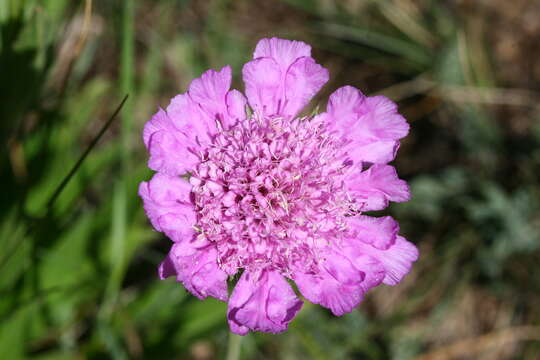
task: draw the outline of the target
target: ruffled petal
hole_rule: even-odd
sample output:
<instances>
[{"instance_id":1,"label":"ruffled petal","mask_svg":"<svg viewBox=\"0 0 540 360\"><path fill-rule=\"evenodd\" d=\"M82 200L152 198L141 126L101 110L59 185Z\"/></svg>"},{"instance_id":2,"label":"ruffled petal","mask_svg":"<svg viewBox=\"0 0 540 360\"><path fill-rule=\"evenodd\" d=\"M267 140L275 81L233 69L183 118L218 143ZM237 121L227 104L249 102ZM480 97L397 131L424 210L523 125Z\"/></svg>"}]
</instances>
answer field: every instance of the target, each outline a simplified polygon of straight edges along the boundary
<instances>
[{"instance_id":1,"label":"ruffled petal","mask_svg":"<svg viewBox=\"0 0 540 360\"><path fill-rule=\"evenodd\" d=\"M288 324L295 316L302 306L302 301L298 299L292 288L283 277L278 272L271 270L264 270L256 272L251 272L245 271L236 285L229 301L228 310L228 319L230 327L233 332L244 336L249 330L256 331L275 333L281 332L287 329Z\"/></svg>"},{"instance_id":2,"label":"ruffled petal","mask_svg":"<svg viewBox=\"0 0 540 360\"><path fill-rule=\"evenodd\" d=\"M188 137L189 141L196 145L198 148L202 144L210 143L211 135L217 131L215 121L210 121L208 117L202 111L201 107L187 94L180 94L172 98L166 110L168 115L176 128Z\"/></svg>"},{"instance_id":3,"label":"ruffled petal","mask_svg":"<svg viewBox=\"0 0 540 360\"><path fill-rule=\"evenodd\" d=\"M360 285L361 289L364 294L368 292L371 289L381 284L385 276L385 272L383 264L375 258L368 255L362 254L347 254L347 256L358 270L362 271L364 274L364 279Z\"/></svg>"},{"instance_id":4,"label":"ruffled petal","mask_svg":"<svg viewBox=\"0 0 540 360\"><path fill-rule=\"evenodd\" d=\"M293 117L304 107L328 80L328 71L316 63L311 57L311 47L302 42L274 38L270 39L264 39L259 42L254 53L254 60L247 63L243 70L243 76L246 87L246 94L250 104L256 111L268 116L275 116Z\"/></svg>"},{"instance_id":5,"label":"ruffled petal","mask_svg":"<svg viewBox=\"0 0 540 360\"><path fill-rule=\"evenodd\" d=\"M226 66L219 71L209 70L202 74L200 78L193 80L189 88L189 95L194 102L198 104L205 115L208 128L213 135L217 130L215 126L216 120L219 120L223 126L227 128L234 125L240 119L245 119L245 108L238 112L238 107L243 102L245 105L245 100L242 94L236 91L231 95L229 90L231 83L231 70L230 66Z\"/></svg>"},{"instance_id":6,"label":"ruffled petal","mask_svg":"<svg viewBox=\"0 0 540 360\"><path fill-rule=\"evenodd\" d=\"M311 56L311 46L303 42L299 41L280 39L275 37L270 39L266 38L259 41L254 52L253 58L255 59L263 57L273 58L285 72L291 64L295 62L298 58Z\"/></svg>"},{"instance_id":7,"label":"ruffled petal","mask_svg":"<svg viewBox=\"0 0 540 360\"><path fill-rule=\"evenodd\" d=\"M391 216L377 217L373 217L362 215L359 216L351 217L348 218L348 224L354 238L359 239L368 244L372 244L376 248L384 250L394 244L397 234L399 231L399 225Z\"/></svg>"},{"instance_id":8,"label":"ruffled petal","mask_svg":"<svg viewBox=\"0 0 540 360\"><path fill-rule=\"evenodd\" d=\"M162 280L170 276L176 276L178 282L182 282L186 289L201 300L210 296L226 302L228 296L227 289L227 274L220 269L217 263L217 251L213 245L204 240L198 239L189 240L185 240L174 244L166 258L159 266L159 275Z\"/></svg>"},{"instance_id":9,"label":"ruffled petal","mask_svg":"<svg viewBox=\"0 0 540 360\"><path fill-rule=\"evenodd\" d=\"M183 174L193 169L200 160L201 147L210 142L212 136L218 132L218 122L225 128L235 125L237 121L245 119L246 114L245 109L246 100L242 94L235 90L229 91L231 80L231 67L225 67L220 71L209 70L193 81L190 86L187 94L180 94L173 98L165 111L161 110L145 125L143 136L144 142L150 154L149 167L153 170L173 176Z\"/></svg>"},{"instance_id":10,"label":"ruffled petal","mask_svg":"<svg viewBox=\"0 0 540 360\"><path fill-rule=\"evenodd\" d=\"M358 119L361 106L365 98L365 95L355 88L351 86L345 86L338 89L330 95L327 107L327 119L329 127L337 131L341 135L346 134L346 130L354 126Z\"/></svg>"},{"instance_id":11,"label":"ruffled petal","mask_svg":"<svg viewBox=\"0 0 540 360\"><path fill-rule=\"evenodd\" d=\"M228 114L231 121L232 119L232 123L236 123L238 121L245 119L246 115L246 107L247 101L243 94L237 90L232 90L227 93L226 100Z\"/></svg>"},{"instance_id":12,"label":"ruffled petal","mask_svg":"<svg viewBox=\"0 0 540 360\"><path fill-rule=\"evenodd\" d=\"M413 262L418 259L419 253L415 245L398 235L393 245L386 249L379 249L371 245L366 243L360 239L353 238L349 239L349 245L346 249L347 253L353 256L363 256L368 255L380 262L384 268L384 276L383 283L390 285L395 285L399 283L406 274L410 271Z\"/></svg>"},{"instance_id":13,"label":"ruffled petal","mask_svg":"<svg viewBox=\"0 0 540 360\"><path fill-rule=\"evenodd\" d=\"M192 81L189 87L189 96L197 103L204 104L204 110L210 113L222 113L226 112L225 98L230 87L231 83L231 70L230 66L225 66L219 72L211 69L203 73L200 78L197 78Z\"/></svg>"},{"instance_id":14,"label":"ruffled petal","mask_svg":"<svg viewBox=\"0 0 540 360\"><path fill-rule=\"evenodd\" d=\"M380 139L390 140L391 139L400 139L407 136L410 127L405 118L398 113L397 104L384 96L374 96L365 98L360 119L361 122L366 122L373 137Z\"/></svg>"},{"instance_id":15,"label":"ruffled petal","mask_svg":"<svg viewBox=\"0 0 540 360\"><path fill-rule=\"evenodd\" d=\"M149 182L142 182L139 187L139 194L143 200L144 208L146 213L152 224L157 231L163 232L174 241L180 241L184 239L191 239L195 233L193 226L196 220L195 210L190 199L192 185L178 177L173 177L157 172Z\"/></svg>"},{"instance_id":16,"label":"ruffled petal","mask_svg":"<svg viewBox=\"0 0 540 360\"><path fill-rule=\"evenodd\" d=\"M165 111L159 110L145 126L143 132L143 140L150 154L148 165L150 169L173 176L182 174L192 169L199 160L199 158L196 154L199 146L194 142L183 132L177 129L172 120Z\"/></svg>"},{"instance_id":17,"label":"ruffled petal","mask_svg":"<svg viewBox=\"0 0 540 360\"><path fill-rule=\"evenodd\" d=\"M265 115L270 115L279 113L280 102L284 96L280 93L284 90L280 86L282 75L278 64L272 58L259 58L245 64L243 68L243 79L245 83L245 92L250 104L252 108L260 112Z\"/></svg>"},{"instance_id":18,"label":"ruffled petal","mask_svg":"<svg viewBox=\"0 0 540 360\"><path fill-rule=\"evenodd\" d=\"M327 81L329 78L328 70L318 64L310 57L303 57L295 61L288 70L286 74L285 85L285 94L286 102L283 109L283 115L293 116L303 109Z\"/></svg>"},{"instance_id":19,"label":"ruffled petal","mask_svg":"<svg viewBox=\"0 0 540 360\"><path fill-rule=\"evenodd\" d=\"M334 315L339 316L352 311L362 300L364 295L367 291L381 282L384 276L384 270L381 265L376 259L366 256L355 255L352 257L346 256L334 251L324 255L324 259L320 265L318 273L305 273L299 270L295 274L294 279L303 296L315 304L319 304L330 309Z\"/></svg>"},{"instance_id":20,"label":"ruffled petal","mask_svg":"<svg viewBox=\"0 0 540 360\"><path fill-rule=\"evenodd\" d=\"M397 105L386 97L382 96L367 97L358 90L350 86L346 86L337 90L330 96L327 111L324 117L329 127L341 137L345 145L345 150L355 163L366 162L386 164L394 159L399 145L398 140L406 136L409 130L409 126L405 119L397 112Z\"/></svg>"},{"instance_id":21,"label":"ruffled petal","mask_svg":"<svg viewBox=\"0 0 540 360\"><path fill-rule=\"evenodd\" d=\"M393 160L396 155L400 145L400 141L384 140L379 140L381 141L370 142L362 144L361 142L356 143L352 142L347 146L344 147L350 159L357 163L363 161L381 164L385 164Z\"/></svg>"},{"instance_id":22,"label":"ruffled petal","mask_svg":"<svg viewBox=\"0 0 540 360\"><path fill-rule=\"evenodd\" d=\"M388 206L389 201L400 202L408 201L410 198L410 191L406 182L398 178L397 173L394 167L389 165L375 164L368 169L362 172L360 166L353 166L350 172L345 177L344 181L351 195L355 196L355 201L359 206L359 210L366 211L381 210Z\"/></svg>"}]
</instances>

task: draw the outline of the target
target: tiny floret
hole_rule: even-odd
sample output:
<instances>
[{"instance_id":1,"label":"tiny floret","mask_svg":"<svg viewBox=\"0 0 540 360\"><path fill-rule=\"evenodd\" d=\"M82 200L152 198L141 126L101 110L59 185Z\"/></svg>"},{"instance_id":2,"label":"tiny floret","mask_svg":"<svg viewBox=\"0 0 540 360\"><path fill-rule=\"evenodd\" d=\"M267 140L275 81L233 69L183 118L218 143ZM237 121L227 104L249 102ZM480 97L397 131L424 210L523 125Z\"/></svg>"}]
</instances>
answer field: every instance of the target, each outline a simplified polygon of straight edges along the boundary
<instances>
[{"instance_id":1,"label":"tiny floret","mask_svg":"<svg viewBox=\"0 0 540 360\"><path fill-rule=\"evenodd\" d=\"M261 40L256 47L253 60L244 65L242 72L246 96L231 88L231 68L227 66L219 71L209 70L192 82L187 92L174 97L165 110L160 109L145 126L142 137L150 155L148 166L157 172L150 181L141 183L139 190L147 214L153 226L173 241L170 252L159 267L160 279L173 276L200 300L210 296L229 303L227 318L232 332L243 335L250 331L277 333L285 330L304 304L286 279L293 281L304 298L329 309L336 315L348 313L359 304L368 290L380 284L397 285L410 270L418 255L417 248L399 234L399 224L389 216L371 217L364 212L386 209L390 201L399 202L409 201L410 191L406 182L398 178L395 168L387 164L395 158L401 139L407 135L409 126L392 101L382 96L367 97L354 87L346 86L338 89L331 95L325 112L310 116L299 115L328 79L328 71L311 58L311 47L303 42L273 38ZM230 295L226 283L238 274L238 280Z\"/></svg>"}]
</instances>

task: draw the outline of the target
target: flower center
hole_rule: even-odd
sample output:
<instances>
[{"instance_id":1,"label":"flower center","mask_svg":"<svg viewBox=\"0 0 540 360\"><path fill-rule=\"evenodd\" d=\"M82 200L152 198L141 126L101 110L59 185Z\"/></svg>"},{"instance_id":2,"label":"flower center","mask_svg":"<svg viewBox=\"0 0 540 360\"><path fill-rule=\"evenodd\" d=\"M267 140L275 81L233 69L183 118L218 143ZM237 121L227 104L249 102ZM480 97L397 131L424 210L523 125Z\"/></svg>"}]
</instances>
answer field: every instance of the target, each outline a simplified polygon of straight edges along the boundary
<instances>
[{"instance_id":1,"label":"flower center","mask_svg":"<svg viewBox=\"0 0 540 360\"><path fill-rule=\"evenodd\" d=\"M197 225L201 230L202 236L215 243L218 250L218 262L222 269L230 274L235 274L238 268L274 268L287 275L296 267L309 268L317 264L320 250L329 244L345 227L344 217L348 214L351 205L341 179L346 166L340 154L338 145L332 140L323 123L309 119L288 120L280 118L264 119L254 116L217 135L205 153L201 155L201 161L192 175L193 192L197 215Z\"/></svg>"}]
</instances>

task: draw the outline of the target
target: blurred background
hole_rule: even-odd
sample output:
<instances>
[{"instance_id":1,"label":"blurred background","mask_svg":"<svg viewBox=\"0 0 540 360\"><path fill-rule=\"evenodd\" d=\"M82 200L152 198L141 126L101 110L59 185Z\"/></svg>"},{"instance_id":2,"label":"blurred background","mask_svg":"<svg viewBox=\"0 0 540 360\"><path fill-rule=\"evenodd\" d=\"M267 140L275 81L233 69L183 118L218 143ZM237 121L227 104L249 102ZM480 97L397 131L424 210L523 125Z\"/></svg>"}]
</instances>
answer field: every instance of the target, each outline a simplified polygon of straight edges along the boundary
<instances>
[{"instance_id":1,"label":"blurred background","mask_svg":"<svg viewBox=\"0 0 540 360\"><path fill-rule=\"evenodd\" d=\"M226 304L214 300L198 301L173 280L159 281L155 270L171 243L149 225L136 192L138 183L151 177L141 136L143 123L205 70L230 64L235 71L234 86L243 89L239 72L261 37L277 36L309 42L317 61L329 69L332 77L313 103L325 106L326 97L338 87L349 83L368 94L383 94L396 101L411 125L410 135L403 141L395 166L412 187L413 198L409 203L392 205L388 211L401 223L401 233L420 247L421 258L403 283L395 287L381 286L370 293L358 309L338 319L319 306L307 304L287 332L279 335L250 334L242 340L242 359L540 359L540 60L540 0L342 0L285 0L281 1L217 0L85 0L0 0L0 275L0 359L224 359L227 347ZM91 143L100 140L65 188L60 184ZM97 136L126 93L130 97L103 136Z\"/></svg>"}]
</instances>

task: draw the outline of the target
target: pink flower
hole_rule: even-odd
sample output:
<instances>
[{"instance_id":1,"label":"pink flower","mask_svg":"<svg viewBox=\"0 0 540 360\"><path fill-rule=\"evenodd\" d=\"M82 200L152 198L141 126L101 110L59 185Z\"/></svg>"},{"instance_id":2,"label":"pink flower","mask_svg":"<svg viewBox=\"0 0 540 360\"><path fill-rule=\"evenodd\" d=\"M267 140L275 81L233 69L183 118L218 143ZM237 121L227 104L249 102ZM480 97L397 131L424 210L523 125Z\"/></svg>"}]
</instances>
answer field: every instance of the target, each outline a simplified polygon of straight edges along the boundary
<instances>
[{"instance_id":1,"label":"pink flower","mask_svg":"<svg viewBox=\"0 0 540 360\"><path fill-rule=\"evenodd\" d=\"M358 305L367 291L381 283L395 285L407 274L418 255L416 247L398 234L399 226L391 217L371 217L361 213L386 208L390 201L402 202L410 199L409 188L388 163L395 158L400 139L407 135L409 127L393 102L382 96L366 97L359 90L348 86L338 89L330 97L326 112L312 117L297 115L328 80L328 71L312 59L310 46L302 42L274 38L261 40L256 47L253 60L243 67L246 97L236 90L230 90L232 69L210 70L192 82L187 93L176 96L165 110L159 110L144 128L144 142L150 154L148 166L157 172L150 181L141 183L139 191L146 212L156 230L165 233L173 242L170 252L159 268L160 278L174 276L192 293L200 299L210 296L228 302L228 319L232 332L244 335L250 330L274 333L284 331L303 305L286 279L294 281L302 295L312 302L328 308L337 316L349 312ZM230 297L227 292L227 279L241 271L241 275Z\"/></svg>"}]
</instances>

